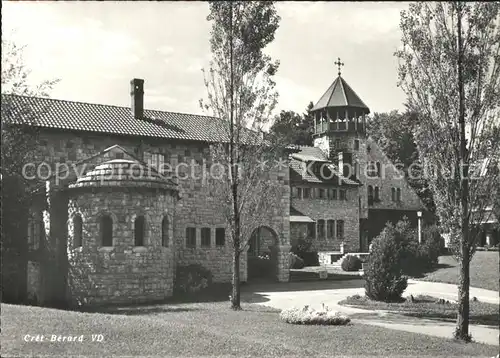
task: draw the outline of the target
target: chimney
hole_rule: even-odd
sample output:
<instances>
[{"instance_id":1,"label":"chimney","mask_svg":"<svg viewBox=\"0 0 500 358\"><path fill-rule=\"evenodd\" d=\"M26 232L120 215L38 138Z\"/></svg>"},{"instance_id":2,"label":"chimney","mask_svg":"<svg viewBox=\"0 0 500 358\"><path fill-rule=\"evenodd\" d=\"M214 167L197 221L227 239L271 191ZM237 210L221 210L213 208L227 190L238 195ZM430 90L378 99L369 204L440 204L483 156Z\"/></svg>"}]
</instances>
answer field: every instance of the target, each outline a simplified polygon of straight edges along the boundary
<instances>
[{"instance_id":1,"label":"chimney","mask_svg":"<svg viewBox=\"0 0 500 358\"><path fill-rule=\"evenodd\" d=\"M131 87L131 108L132 114L135 119L142 119L144 110L144 79L134 79L130 81Z\"/></svg>"}]
</instances>

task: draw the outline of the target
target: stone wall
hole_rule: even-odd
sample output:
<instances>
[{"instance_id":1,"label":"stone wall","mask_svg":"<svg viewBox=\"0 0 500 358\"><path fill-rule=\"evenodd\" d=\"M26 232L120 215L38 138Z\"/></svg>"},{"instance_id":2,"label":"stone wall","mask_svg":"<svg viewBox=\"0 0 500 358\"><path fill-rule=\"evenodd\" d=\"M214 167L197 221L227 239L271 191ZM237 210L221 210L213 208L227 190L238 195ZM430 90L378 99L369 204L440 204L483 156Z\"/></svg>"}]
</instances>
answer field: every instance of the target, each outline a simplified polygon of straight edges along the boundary
<instances>
[{"instance_id":1,"label":"stone wall","mask_svg":"<svg viewBox=\"0 0 500 358\"><path fill-rule=\"evenodd\" d=\"M305 199L291 198L291 205L297 210L317 222L320 219L325 220L325 231L327 231L327 220L344 220L344 239L346 252L359 250L359 209L358 188L354 188L344 187L347 191L347 200L334 200L314 198L310 199ZM313 244L315 251L339 251L342 240L333 237L328 237L328 233L321 239L317 233ZM294 234L303 233L303 229L298 230L294 228ZM294 236L291 240L295 240Z\"/></svg>"},{"instance_id":2,"label":"stone wall","mask_svg":"<svg viewBox=\"0 0 500 358\"><path fill-rule=\"evenodd\" d=\"M116 191L107 191L100 189L93 192L78 190L70 191L69 207L68 236L69 271L68 290L72 301L79 301L84 304L103 303L132 303L163 299L172 295L174 264L172 247L163 247L161 238L162 232L162 221L165 216L171 221L174 214L175 202L174 197L158 192L132 189ZM103 215L108 215L112 218L113 238L113 246L103 247L100 236L100 220ZM134 220L139 215L143 215L146 220L144 246L134 246ZM82 246L76 248L74 244L73 217L78 214L82 217L83 225ZM173 235L172 225L169 225L169 237Z\"/></svg>"}]
</instances>

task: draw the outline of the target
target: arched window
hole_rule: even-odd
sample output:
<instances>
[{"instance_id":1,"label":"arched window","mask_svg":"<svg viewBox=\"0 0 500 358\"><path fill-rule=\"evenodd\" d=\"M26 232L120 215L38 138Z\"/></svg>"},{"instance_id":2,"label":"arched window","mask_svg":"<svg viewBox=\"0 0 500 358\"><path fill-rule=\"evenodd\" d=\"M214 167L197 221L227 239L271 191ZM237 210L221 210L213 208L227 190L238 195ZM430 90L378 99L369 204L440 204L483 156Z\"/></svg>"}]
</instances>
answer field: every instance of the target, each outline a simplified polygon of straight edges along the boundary
<instances>
[{"instance_id":1,"label":"arched window","mask_svg":"<svg viewBox=\"0 0 500 358\"><path fill-rule=\"evenodd\" d=\"M82 230L83 232L82 217L78 214L73 217L73 243L74 247L81 247L82 245Z\"/></svg>"},{"instance_id":2,"label":"arched window","mask_svg":"<svg viewBox=\"0 0 500 358\"><path fill-rule=\"evenodd\" d=\"M373 186L369 185L368 188L368 195L369 199L373 199Z\"/></svg>"},{"instance_id":3,"label":"arched window","mask_svg":"<svg viewBox=\"0 0 500 358\"><path fill-rule=\"evenodd\" d=\"M393 186L393 188L391 188L391 198L394 203L396 200L396 190Z\"/></svg>"},{"instance_id":4,"label":"arched window","mask_svg":"<svg viewBox=\"0 0 500 358\"><path fill-rule=\"evenodd\" d=\"M169 217L165 216L162 221L162 246L164 247L168 247L169 245L169 223L168 218Z\"/></svg>"},{"instance_id":5,"label":"arched window","mask_svg":"<svg viewBox=\"0 0 500 358\"><path fill-rule=\"evenodd\" d=\"M379 188L377 185L374 190L374 199L375 201L379 201L380 199L379 192Z\"/></svg>"},{"instance_id":6,"label":"arched window","mask_svg":"<svg viewBox=\"0 0 500 358\"><path fill-rule=\"evenodd\" d=\"M397 201L400 202L401 200L401 189L399 188L397 188Z\"/></svg>"},{"instance_id":7,"label":"arched window","mask_svg":"<svg viewBox=\"0 0 500 358\"><path fill-rule=\"evenodd\" d=\"M113 222L112 218L108 215L103 215L100 220L100 226L101 242L102 246L113 246Z\"/></svg>"},{"instance_id":8,"label":"arched window","mask_svg":"<svg viewBox=\"0 0 500 358\"><path fill-rule=\"evenodd\" d=\"M381 169L381 164L382 163L378 162L376 164L376 169L377 173L376 173L378 177L381 177L382 176Z\"/></svg>"},{"instance_id":9,"label":"arched window","mask_svg":"<svg viewBox=\"0 0 500 358\"><path fill-rule=\"evenodd\" d=\"M144 216L139 216L135 219L134 228L134 236L135 246L144 246L145 225L145 221Z\"/></svg>"}]
</instances>

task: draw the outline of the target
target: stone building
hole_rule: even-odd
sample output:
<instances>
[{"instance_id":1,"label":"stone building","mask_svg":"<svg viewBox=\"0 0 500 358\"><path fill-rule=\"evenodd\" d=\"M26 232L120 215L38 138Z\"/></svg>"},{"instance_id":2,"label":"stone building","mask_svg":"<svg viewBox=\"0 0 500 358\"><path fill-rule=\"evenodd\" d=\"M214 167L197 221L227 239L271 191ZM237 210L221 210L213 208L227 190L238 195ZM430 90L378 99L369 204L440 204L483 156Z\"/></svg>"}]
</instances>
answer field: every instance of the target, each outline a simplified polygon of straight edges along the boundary
<instances>
[{"instance_id":1,"label":"stone building","mask_svg":"<svg viewBox=\"0 0 500 358\"><path fill-rule=\"evenodd\" d=\"M227 223L217 202L209 194L200 171L203 163L210 163L209 144L228 140L222 120L212 117L143 109L144 80L134 79L131 83L131 108L42 98L2 95L11 104L12 116L22 118L24 107L37 112L29 122L39 129L40 146L37 161L31 168L44 183L34 201L27 235L30 252L27 272L28 290L42 302L56 299L89 303L119 303L149 301L172 296L176 266L197 263L211 270L215 282L231 281L232 252ZM379 233L387 218L416 217L416 212L423 209L421 202L387 158L365 132L367 107L340 75L313 108L315 122L313 147L300 147L289 155L289 167L269 176L285 188L277 212L256 226L241 260L241 280L247 281L247 256L271 255L274 263L273 277L278 281L289 281L289 253L292 245L305 238L312 238L322 263L329 263L331 255L368 250L369 238ZM178 169L175 176L165 180L164 163ZM185 176L192 162L196 176ZM46 268L43 260L51 260L56 264Z\"/></svg>"},{"instance_id":2,"label":"stone building","mask_svg":"<svg viewBox=\"0 0 500 358\"><path fill-rule=\"evenodd\" d=\"M232 274L232 250L227 223L219 204L209 193L200 172L203 161L209 162L209 144L227 140L224 125L218 118L143 109L143 80L134 79L131 83L131 108L9 95L4 98L15 116L24 113L19 109L28 108L37 113L29 123L39 128L39 147L37 162L31 164L29 173L45 181L33 203L32 216L27 232L30 251L27 276L28 290L41 303L56 300L66 301L77 300L89 303L115 303L148 301L172 296L175 266L198 263L212 271L214 282L230 282ZM263 232L271 243L275 267L274 278L278 281L289 281L288 257L290 249L288 168L284 166L281 173L271 173L270 180L277 180L284 187L282 199L277 202L278 213L265 219L254 228L258 239ZM159 176L159 172L166 162L179 171L169 180ZM247 280L247 253L243 252L241 263L241 281ZM56 264L48 271L43 263L47 258ZM192 167L195 175L188 175Z\"/></svg>"},{"instance_id":3,"label":"stone building","mask_svg":"<svg viewBox=\"0 0 500 358\"><path fill-rule=\"evenodd\" d=\"M369 109L344 79L340 73L310 111L314 117L313 147L301 147L300 152L291 154L291 165L290 184L292 188L290 223L292 244L296 239L308 237L313 239L314 245L318 250L321 262L329 263L329 257L348 252L367 252L371 240L381 232L387 221L396 222L406 217L416 226L417 222L417 213L425 210L420 199L404 178L404 174L395 167L375 142L366 134L366 116L370 113Z\"/></svg>"}]
</instances>

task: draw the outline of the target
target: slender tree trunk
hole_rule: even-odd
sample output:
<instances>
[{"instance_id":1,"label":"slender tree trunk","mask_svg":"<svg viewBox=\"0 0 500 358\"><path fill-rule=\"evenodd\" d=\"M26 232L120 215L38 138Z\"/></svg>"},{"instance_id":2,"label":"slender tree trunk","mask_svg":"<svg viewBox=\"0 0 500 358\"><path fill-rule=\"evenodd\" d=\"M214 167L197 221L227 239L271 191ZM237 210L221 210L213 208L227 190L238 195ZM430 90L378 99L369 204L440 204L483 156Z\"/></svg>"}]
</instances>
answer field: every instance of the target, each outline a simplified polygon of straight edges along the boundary
<instances>
[{"instance_id":1,"label":"slender tree trunk","mask_svg":"<svg viewBox=\"0 0 500 358\"><path fill-rule=\"evenodd\" d=\"M469 330L469 297L470 275L469 225L468 216L469 215L468 208L469 203L468 200L469 191L468 178L468 163L466 143L465 128L464 88L463 79L463 54L462 31L462 5L459 1L457 4L457 13L458 19L457 23L458 41L458 75L459 109L460 143L461 175L460 182L461 218L460 263L460 274L458 292L458 307L457 324L455 334L455 338L466 341L470 341Z\"/></svg>"},{"instance_id":2,"label":"slender tree trunk","mask_svg":"<svg viewBox=\"0 0 500 358\"><path fill-rule=\"evenodd\" d=\"M231 307L234 310L240 310L240 269L240 221L238 207L238 169L235 162L236 155L234 113L234 78L233 55L233 3L229 1L230 11L230 84L230 154L231 176L231 185L233 201L233 221L234 225L233 232L233 267L232 284Z\"/></svg>"}]
</instances>

